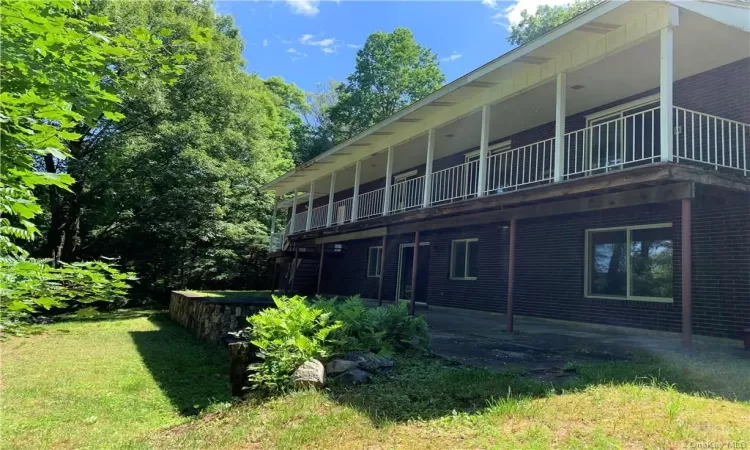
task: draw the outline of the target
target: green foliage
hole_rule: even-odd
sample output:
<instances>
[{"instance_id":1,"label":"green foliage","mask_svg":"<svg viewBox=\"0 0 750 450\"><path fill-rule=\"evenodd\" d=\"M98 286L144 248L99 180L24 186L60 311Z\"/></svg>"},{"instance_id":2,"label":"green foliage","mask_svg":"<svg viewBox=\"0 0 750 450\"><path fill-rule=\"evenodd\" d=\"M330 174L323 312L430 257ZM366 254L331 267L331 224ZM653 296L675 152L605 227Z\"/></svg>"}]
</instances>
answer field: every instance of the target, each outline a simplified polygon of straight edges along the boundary
<instances>
[{"instance_id":1,"label":"green foliage","mask_svg":"<svg viewBox=\"0 0 750 450\"><path fill-rule=\"evenodd\" d=\"M67 173L53 173L35 170L35 158L64 160L71 156L70 142L79 142L82 137L80 130L85 126L101 130L105 121L118 122L124 117L115 108L122 100L117 91L155 65L159 77L170 79L179 73L180 67L165 64L171 56L160 53L161 40L145 28L132 29L130 34L113 34L109 32L111 21L105 17L91 13L88 2L42 0L31 2L20 0L3 0L0 33L2 56L3 89L0 95L0 123L2 131L2 164L0 174L0 254L26 255L26 251L18 245L18 241L30 241L39 231L31 220L42 211L33 192L36 185L69 190L75 180Z\"/></svg>"},{"instance_id":2,"label":"green foliage","mask_svg":"<svg viewBox=\"0 0 750 450\"><path fill-rule=\"evenodd\" d=\"M333 138L334 142L341 142L354 135L387 118L405 106L426 96L439 88L445 79L439 67L437 57L431 50L416 43L412 32L405 28L397 28L392 33L378 32L369 35L362 49L357 52L355 71L347 78L347 82L337 87L338 101L330 110L330 117L334 127Z\"/></svg>"},{"instance_id":3,"label":"green foliage","mask_svg":"<svg viewBox=\"0 0 750 450\"><path fill-rule=\"evenodd\" d=\"M297 111L305 108L302 91L278 78L264 80L246 70L241 54L243 43L230 17L216 14L210 2L148 0L135 2L105 1L96 3L102 14L110 20L118 34L136 29L171 30L168 36L161 37L164 47L171 52L176 43L191 41L190 55L181 58L182 72L169 84L152 72L145 72L135 88L119 91L123 99L117 110L127 118L103 129L86 128L83 149L63 169L79 178L75 193L50 202L53 215L59 210L63 231L63 256L69 252L71 259L116 254L126 268L137 272L148 292L137 293L156 297L176 288L235 289L267 287L263 284L270 276L266 250L273 198L260 187L291 167L295 145L291 132L302 123ZM48 238L40 252L47 257L58 239L53 225L48 228Z\"/></svg>"},{"instance_id":4,"label":"green foliage","mask_svg":"<svg viewBox=\"0 0 750 450\"><path fill-rule=\"evenodd\" d=\"M127 281L135 280L135 274L122 272L110 265L100 261L78 262L68 264L62 263L53 268L47 261L29 258L0 257L0 319L3 326L12 328L29 315L43 309L78 307L78 314L82 316L96 315L96 310L88 305L99 302L112 302L123 299L129 288Z\"/></svg>"},{"instance_id":5,"label":"green foliage","mask_svg":"<svg viewBox=\"0 0 750 450\"><path fill-rule=\"evenodd\" d=\"M575 0L568 4L556 6L544 5L540 5L535 14L529 14L527 10L522 11L521 15L522 19L519 23L511 26L511 32L507 39L511 44L522 45L539 37L554 28L584 12L601 2L603 0Z\"/></svg>"},{"instance_id":6,"label":"green foliage","mask_svg":"<svg viewBox=\"0 0 750 450\"><path fill-rule=\"evenodd\" d=\"M282 391L290 388L289 379L294 370L310 358L324 358L330 355L338 355L357 350L370 351L384 355L390 355L394 352L410 349L426 350L429 344L429 335L425 321L420 317L410 317L405 303L392 306L370 308L357 296L343 300L318 298L307 302L304 297L297 296L290 298L273 296L277 308L267 309L247 319L250 325L246 330L252 342L259 349L258 356L263 360L258 364L251 366L253 372L250 376L250 382L255 388L268 391Z\"/></svg>"},{"instance_id":7,"label":"green foliage","mask_svg":"<svg viewBox=\"0 0 750 450\"><path fill-rule=\"evenodd\" d=\"M412 348L426 350L429 345L429 335L426 323L423 318L411 316L408 311L407 304L402 302L397 304L374 308L369 307L357 296L343 300L335 299L318 299L312 304L329 312L333 320L342 323L342 327L335 331L331 336L330 349L333 354L342 354L348 351L359 350L369 351L383 355L390 355L397 351L402 351Z\"/></svg>"},{"instance_id":8,"label":"green foliage","mask_svg":"<svg viewBox=\"0 0 750 450\"><path fill-rule=\"evenodd\" d=\"M290 377L296 368L311 358L323 358L328 354L326 344L332 332L341 327L341 323L331 320L331 315L320 308L310 306L303 297L296 296L291 298L273 296L276 308L270 308L247 318L250 325L248 331L252 344L258 348L258 355L261 359L260 363L250 366L253 371L249 378L252 386L258 389L269 391L284 391L290 387Z\"/></svg>"}]
</instances>

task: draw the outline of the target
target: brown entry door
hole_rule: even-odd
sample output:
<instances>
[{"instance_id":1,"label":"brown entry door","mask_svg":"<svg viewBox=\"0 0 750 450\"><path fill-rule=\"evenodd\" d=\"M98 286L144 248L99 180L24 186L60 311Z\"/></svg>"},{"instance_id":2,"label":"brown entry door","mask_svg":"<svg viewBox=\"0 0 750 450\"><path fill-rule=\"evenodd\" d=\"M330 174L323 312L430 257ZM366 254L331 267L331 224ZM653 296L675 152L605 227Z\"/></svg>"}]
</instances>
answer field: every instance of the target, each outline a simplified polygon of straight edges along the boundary
<instances>
[{"instance_id":1,"label":"brown entry door","mask_svg":"<svg viewBox=\"0 0 750 450\"><path fill-rule=\"evenodd\" d=\"M398 298L401 300L410 300L412 293L412 275L414 244L401 247L400 261L399 286ZM430 256L430 247L428 243L420 244L418 270L416 280L416 302L427 303L429 266Z\"/></svg>"}]
</instances>

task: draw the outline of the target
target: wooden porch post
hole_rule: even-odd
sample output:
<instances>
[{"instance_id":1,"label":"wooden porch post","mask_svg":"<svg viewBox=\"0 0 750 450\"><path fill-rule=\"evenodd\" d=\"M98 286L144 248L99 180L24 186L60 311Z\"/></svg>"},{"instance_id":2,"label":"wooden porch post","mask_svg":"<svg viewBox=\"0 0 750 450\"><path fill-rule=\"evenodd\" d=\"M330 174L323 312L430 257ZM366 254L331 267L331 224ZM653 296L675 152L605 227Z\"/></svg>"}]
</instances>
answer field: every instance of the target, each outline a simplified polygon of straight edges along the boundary
<instances>
[{"instance_id":1,"label":"wooden porch post","mask_svg":"<svg viewBox=\"0 0 750 450\"><path fill-rule=\"evenodd\" d=\"M517 225L517 219L512 218L510 222L509 239L509 254L508 277L507 307L506 316L507 325L506 326L506 330L509 334L513 332L513 305L514 287L516 243Z\"/></svg>"},{"instance_id":2,"label":"wooden porch post","mask_svg":"<svg viewBox=\"0 0 750 450\"><path fill-rule=\"evenodd\" d=\"M321 289L322 275L323 271L324 255L325 244L321 244L320 253L321 251L319 262L319 266L317 282L316 295L321 293Z\"/></svg>"},{"instance_id":3,"label":"wooden porch post","mask_svg":"<svg viewBox=\"0 0 750 450\"><path fill-rule=\"evenodd\" d=\"M417 274L418 264L418 256L420 241L420 234L418 230L415 233L412 269L411 281L411 285L412 289L409 307L410 314L413 316L415 315L416 289Z\"/></svg>"},{"instance_id":4,"label":"wooden porch post","mask_svg":"<svg viewBox=\"0 0 750 450\"><path fill-rule=\"evenodd\" d=\"M692 226L691 221L692 199L686 198L681 200L681 244L682 248L681 257L681 287L682 309L682 345L683 349L688 351L692 350L692 241Z\"/></svg>"},{"instance_id":5,"label":"wooden porch post","mask_svg":"<svg viewBox=\"0 0 750 450\"><path fill-rule=\"evenodd\" d=\"M295 282L297 265L299 254L299 248L295 248L295 255L293 261L292 259L291 275L291 279L289 283L288 284L288 291L294 292L294 286Z\"/></svg>"},{"instance_id":6,"label":"wooden porch post","mask_svg":"<svg viewBox=\"0 0 750 450\"><path fill-rule=\"evenodd\" d=\"M272 285L271 294L274 294L277 286L276 278L278 269L278 263L275 257L273 261L272 281Z\"/></svg>"},{"instance_id":7,"label":"wooden porch post","mask_svg":"<svg viewBox=\"0 0 750 450\"><path fill-rule=\"evenodd\" d=\"M387 240L387 236L385 234L382 238L382 246L380 266L380 274L378 290L378 306L382 306L382 302L383 298L382 294L383 290L383 285L385 264L385 260Z\"/></svg>"}]
</instances>

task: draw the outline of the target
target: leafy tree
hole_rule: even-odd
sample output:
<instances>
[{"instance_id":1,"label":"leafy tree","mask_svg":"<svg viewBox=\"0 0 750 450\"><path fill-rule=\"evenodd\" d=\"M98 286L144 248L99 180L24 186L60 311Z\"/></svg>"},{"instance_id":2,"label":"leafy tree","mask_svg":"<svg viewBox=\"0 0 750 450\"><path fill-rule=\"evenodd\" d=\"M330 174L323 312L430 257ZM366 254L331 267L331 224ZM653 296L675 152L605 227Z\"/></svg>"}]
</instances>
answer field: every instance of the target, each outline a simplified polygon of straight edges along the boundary
<instances>
[{"instance_id":1,"label":"leafy tree","mask_svg":"<svg viewBox=\"0 0 750 450\"><path fill-rule=\"evenodd\" d=\"M128 286L124 282L132 274L124 274L104 263L86 263L55 269L48 267L45 261L27 259L28 252L20 245L24 241L31 241L39 231L33 220L42 210L34 194L34 188L41 185L51 186L50 193L62 189L69 190L74 180L69 174L51 173L36 170L35 162L41 158L63 162L72 155L68 146L82 138L79 129L83 126L98 127L101 120L118 121L124 117L114 110L120 99L115 93L120 85L138 77L150 62L143 59L144 50L159 48L161 42L145 29L134 30L131 35L110 34L108 20L87 10L87 2L59 1L26 2L15 0L2 1L0 40L2 51L3 90L0 96L0 129L2 134L0 176L0 251L2 274L0 281L0 312L4 321L34 311L36 307L66 306L71 299L87 297L85 301L110 300ZM153 51L160 64L157 72L168 77L175 73L175 69L164 63L170 58ZM124 64L132 69L128 72L122 70ZM94 295L106 292L113 296Z\"/></svg>"},{"instance_id":2,"label":"leafy tree","mask_svg":"<svg viewBox=\"0 0 750 450\"><path fill-rule=\"evenodd\" d=\"M76 166L86 175L81 198L84 213L80 216L81 256L119 255L128 269L137 271L148 294L158 294L179 287L214 288L240 288L263 287L268 277L266 250L273 198L261 190L262 185L292 167L292 156L296 150L293 131L303 125L299 113L305 110L304 93L279 78L262 79L246 72L241 55L242 41L230 18L215 14L210 4L199 2L107 2L103 11L112 21L125 29L140 27L151 29L166 27L175 30L172 36L189 36L195 28L204 30L194 50L196 58L185 63L183 73L170 85L155 83L152 89L135 91L125 100L123 108L143 108L146 119L129 129L119 130L102 139L84 165ZM150 105L157 105L159 110L149 111Z\"/></svg>"},{"instance_id":3,"label":"leafy tree","mask_svg":"<svg viewBox=\"0 0 750 450\"><path fill-rule=\"evenodd\" d=\"M309 110L303 115L305 122L295 135L297 146L295 154L295 163L299 164L312 159L331 148L334 144L334 126L330 116L330 111L338 101L337 87L341 84L333 80L329 80L326 84L318 84L317 91L306 93L306 100Z\"/></svg>"},{"instance_id":4,"label":"leafy tree","mask_svg":"<svg viewBox=\"0 0 750 450\"><path fill-rule=\"evenodd\" d=\"M527 10L522 11L521 16L522 20L517 24L511 26L511 32L507 39L511 44L522 45L546 33L552 29L584 12L602 1L603 0L574 0L573 2L565 5L552 6L548 5L540 5L535 14L529 14Z\"/></svg>"},{"instance_id":5,"label":"leafy tree","mask_svg":"<svg viewBox=\"0 0 750 450\"><path fill-rule=\"evenodd\" d=\"M187 29L167 26L167 21L159 21L148 27L139 21L138 9L131 9L132 16L112 18L109 8L118 8L117 4L97 1L85 6L85 13L97 18L97 22L83 27L79 32L96 36L99 30L93 26L99 24L115 37L114 42L129 42L131 49L114 49L96 56L96 61L103 73L84 74L105 87L110 103L106 112L95 109L88 111L88 102L81 101L76 90L64 86L58 91L69 105L71 112L82 116L74 125L74 135L70 135L65 143L65 153L73 158L66 160L45 154L44 169L52 176L70 176L78 181L70 185L69 193L64 194L55 190L48 190L50 222L41 254L54 260L73 260L81 258L81 216L85 206L88 176L101 150L113 137L131 132L142 131L141 125L153 120L163 111L164 101L160 95L166 87L174 83L189 61L195 60L194 47L205 40L206 29L196 26ZM168 8L168 2L160 2L157 14ZM61 74L67 67L63 56ZM65 49L66 56L77 49ZM177 8L188 6L184 3Z\"/></svg>"},{"instance_id":6,"label":"leafy tree","mask_svg":"<svg viewBox=\"0 0 750 450\"><path fill-rule=\"evenodd\" d=\"M330 119L334 127L333 138L334 142L340 142L366 129L390 116L405 106L424 97L439 88L445 79L439 67L436 55L430 50L416 43L412 32L405 28L397 28L391 33L377 32L370 35L362 49L357 52L355 71L347 78L347 82L337 88L338 103L330 109Z\"/></svg>"}]
</instances>

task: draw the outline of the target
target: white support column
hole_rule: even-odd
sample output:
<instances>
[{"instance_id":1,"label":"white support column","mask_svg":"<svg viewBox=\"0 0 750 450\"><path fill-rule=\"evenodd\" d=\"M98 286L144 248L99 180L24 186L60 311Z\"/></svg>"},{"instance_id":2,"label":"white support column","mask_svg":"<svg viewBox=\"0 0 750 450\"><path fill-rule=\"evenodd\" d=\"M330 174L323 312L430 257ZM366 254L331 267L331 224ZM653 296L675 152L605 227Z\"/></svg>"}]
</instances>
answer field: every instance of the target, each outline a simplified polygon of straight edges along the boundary
<instances>
[{"instance_id":1,"label":"white support column","mask_svg":"<svg viewBox=\"0 0 750 450\"><path fill-rule=\"evenodd\" d=\"M567 78L565 71L557 74L556 101L555 143L553 182L557 182L561 181L564 173L565 153L565 139L566 102Z\"/></svg>"},{"instance_id":2,"label":"white support column","mask_svg":"<svg viewBox=\"0 0 750 450\"><path fill-rule=\"evenodd\" d=\"M477 195L480 197L486 194L487 181L488 149L489 145L490 110L490 105L483 105L481 115L481 127L480 140L479 161L477 183Z\"/></svg>"},{"instance_id":3,"label":"white support column","mask_svg":"<svg viewBox=\"0 0 750 450\"><path fill-rule=\"evenodd\" d=\"M326 223L326 227L330 227L332 225L333 215L333 209L335 189L336 177L336 171L333 171L331 175L331 180L330 185Z\"/></svg>"},{"instance_id":4,"label":"white support column","mask_svg":"<svg viewBox=\"0 0 750 450\"><path fill-rule=\"evenodd\" d=\"M388 147L387 154L387 161L385 179L384 199L383 204L383 216L387 215L390 209L391 197L391 190L393 166L393 147Z\"/></svg>"},{"instance_id":5,"label":"white support column","mask_svg":"<svg viewBox=\"0 0 750 450\"><path fill-rule=\"evenodd\" d=\"M293 235L296 231L295 228L295 219L297 211L297 198L298 190L295 188L293 192L291 219L290 220L290 229L289 233Z\"/></svg>"},{"instance_id":6,"label":"white support column","mask_svg":"<svg viewBox=\"0 0 750 450\"><path fill-rule=\"evenodd\" d=\"M667 161L672 161L673 157L674 136L673 115L673 84L674 76L673 67L674 31L672 25L661 29L660 42L660 120L661 124L660 137L660 158L662 162ZM672 18L670 22L675 25L678 20L677 7L672 7L673 11Z\"/></svg>"},{"instance_id":7,"label":"white support column","mask_svg":"<svg viewBox=\"0 0 750 450\"><path fill-rule=\"evenodd\" d=\"M356 222L358 218L358 210L360 181L361 169L361 161L357 161L355 167L354 192L353 191L352 205L351 222Z\"/></svg>"},{"instance_id":8,"label":"white support column","mask_svg":"<svg viewBox=\"0 0 750 450\"><path fill-rule=\"evenodd\" d=\"M423 207L426 208L430 206L432 182L432 171L434 155L435 139L435 129L430 129L428 132L428 139L426 160L424 180L424 190Z\"/></svg>"},{"instance_id":9,"label":"white support column","mask_svg":"<svg viewBox=\"0 0 750 450\"><path fill-rule=\"evenodd\" d=\"M315 183L313 180L310 184L310 188L308 201L308 205L306 217L306 225L305 230L308 231L311 229L312 221L312 214L314 195L314 187Z\"/></svg>"},{"instance_id":10,"label":"white support column","mask_svg":"<svg viewBox=\"0 0 750 450\"><path fill-rule=\"evenodd\" d=\"M278 204L278 200L276 199L275 198L271 221L270 230L270 234L272 235L275 233L277 216Z\"/></svg>"}]
</instances>

